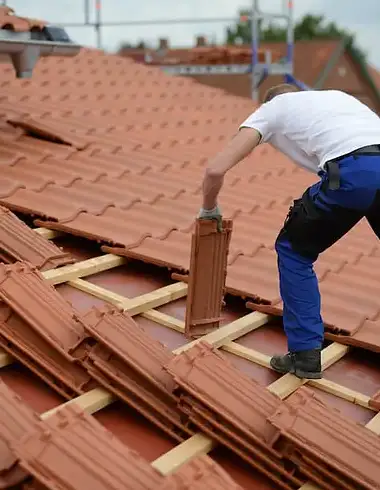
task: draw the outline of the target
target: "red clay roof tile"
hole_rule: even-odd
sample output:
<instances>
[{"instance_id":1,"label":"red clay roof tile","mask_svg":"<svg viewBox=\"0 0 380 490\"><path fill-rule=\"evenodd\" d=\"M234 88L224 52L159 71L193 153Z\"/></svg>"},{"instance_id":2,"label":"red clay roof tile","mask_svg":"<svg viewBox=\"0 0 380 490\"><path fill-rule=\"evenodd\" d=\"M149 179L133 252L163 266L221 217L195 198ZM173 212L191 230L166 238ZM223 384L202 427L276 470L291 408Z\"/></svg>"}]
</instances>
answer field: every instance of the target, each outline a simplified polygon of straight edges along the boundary
<instances>
[{"instance_id":1,"label":"red clay roof tile","mask_svg":"<svg viewBox=\"0 0 380 490\"><path fill-rule=\"evenodd\" d=\"M164 482L164 477L137 453L126 446L115 436L101 425L95 418L84 412L73 403L60 410L42 422L19 442L12 445L15 452L20 461L20 466L29 472L45 489L80 490L86 489L99 490L149 490L160 487Z\"/></svg>"},{"instance_id":2,"label":"red clay roof tile","mask_svg":"<svg viewBox=\"0 0 380 490\"><path fill-rule=\"evenodd\" d=\"M23 222L7 209L0 206L0 260L5 262L26 261L37 267L37 268L42 271L75 262L73 257L61 250L54 244L50 242L32 230Z\"/></svg>"},{"instance_id":3,"label":"red clay roof tile","mask_svg":"<svg viewBox=\"0 0 380 490\"><path fill-rule=\"evenodd\" d=\"M37 426L40 422L39 417L32 411L30 407L23 402L3 381L0 381L1 410L0 425L0 446L1 450L0 465L0 488L9 488L22 482L29 474L18 465L17 458L12 449L11 444L14 441L19 441L28 432Z\"/></svg>"},{"instance_id":4,"label":"red clay roof tile","mask_svg":"<svg viewBox=\"0 0 380 490\"><path fill-rule=\"evenodd\" d=\"M78 346L83 339L84 333L84 327L77 314L70 305L62 297L42 276L37 269L26 263L18 262L10 265L0 265L0 344L8 352L18 359L64 397L68 398L82 394L85 390L86 385L90 382L90 378L83 368L76 364L70 352Z\"/></svg>"},{"instance_id":5,"label":"red clay roof tile","mask_svg":"<svg viewBox=\"0 0 380 490\"><path fill-rule=\"evenodd\" d=\"M67 144L81 150L85 148L91 143L91 139L80 137L72 131L67 131L65 127L61 127L58 122L44 121L39 118L23 117L25 118L9 118L8 122L15 127L19 127L25 130L29 134L38 136L48 140L49 141Z\"/></svg>"},{"instance_id":6,"label":"red clay roof tile","mask_svg":"<svg viewBox=\"0 0 380 490\"><path fill-rule=\"evenodd\" d=\"M259 303L263 302L275 304L280 301L276 255L275 251L262 247L257 249L252 256L244 255L238 255L234 261L228 267L226 285L226 289L230 294L239 295L252 298Z\"/></svg>"},{"instance_id":7,"label":"red clay roof tile","mask_svg":"<svg viewBox=\"0 0 380 490\"><path fill-rule=\"evenodd\" d=\"M172 231L163 239L158 239L149 237L145 238L142 242L136 245L125 248L102 246L102 251L109 253L114 253L120 255L124 255L128 257L146 262L155 264L162 267L169 267L174 268L180 271L189 271L190 266L191 244L191 234L177 231Z\"/></svg>"},{"instance_id":8,"label":"red clay roof tile","mask_svg":"<svg viewBox=\"0 0 380 490\"><path fill-rule=\"evenodd\" d=\"M220 416L240 430L246 432L248 437L252 437L265 443L271 440L273 433L270 427L266 423L266 417L275 411L282 401L238 370L215 348L202 341L191 348L172 358L165 368L173 377L176 383L200 402L213 409L218 411Z\"/></svg>"},{"instance_id":9,"label":"red clay roof tile","mask_svg":"<svg viewBox=\"0 0 380 490\"><path fill-rule=\"evenodd\" d=\"M182 440L184 434L192 434L181 422L179 411L176 406L176 400L172 393L175 387L173 380L163 368L172 358L173 354L162 344L152 338L140 327L133 320L126 312L123 313L114 308L109 307L102 311L94 309L84 316L86 332L98 343L90 350L84 364L91 376L110 391L143 414L155 424L177 440Z\"/></svg>"},{"instance_id":10,"label":"red clay roof tile","mask_svg":"<svg viewBox=\"0 0 380 490\"><path fill-rule=\"evenodd\" d=\"M309 388L302 387L294 394L289 397L268 420L296 450L293 454L305 466L311 466L310 478L318 484L325 479L330 481L330 486L324 488L349 489L380 488L380 474L378 470L380 454L380 440L378 436L363 426L344 417L336 410L329 407L321 402ZM292 458L292 453L286 448L287 457Z\"/></svg>"},{"instance_id":11,"label":"red clay roof tile","mask_svg":"<svg viewBox=\"0 0 380 490\"><path fill-rule=\"evenodd\" d=\"M217 230L217 222L197 220L192 238L190 267L186 305L185 334L189 337L197 337L212 332L219 327L227 272L227 260L232 229L232 221L223 220L221 224L224 230Z\"/></svg>"},{"instance_id":12,"label":"red clay roof tile","mask_svg":"<svg viewBox=\"0 0 380 490\"><path fill-rule=\"evenodd\" d=\"M293 471L285 469L278 452L270 447L276 433L267 422L267 417L275 412L282 402L279 398L241 372L234 366L218 351L205 342L200 342L190 349L176 356L166 367L180 388L177 392L179 399L179 406L186 416L202 431L229 448L284 489L294 489L301 486L302 480L293 475Z\"/></svg>"}]
</instances>

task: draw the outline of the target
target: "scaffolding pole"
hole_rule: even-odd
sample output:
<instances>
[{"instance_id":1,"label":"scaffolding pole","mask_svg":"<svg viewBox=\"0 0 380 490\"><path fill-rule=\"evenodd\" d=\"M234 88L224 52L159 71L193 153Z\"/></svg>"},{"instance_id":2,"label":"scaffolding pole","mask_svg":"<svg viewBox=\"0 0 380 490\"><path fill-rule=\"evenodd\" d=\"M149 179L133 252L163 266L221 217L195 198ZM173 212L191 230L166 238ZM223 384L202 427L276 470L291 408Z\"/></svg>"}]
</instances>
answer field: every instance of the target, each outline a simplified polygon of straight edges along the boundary
<instances>
[{"instance_id":1,"label":"scaffolding pole","mask_svg":"<svg viewBox=\"0 0 380 490\"><path fill-rule=\"evenodd\" d=\"M260 46L260 40L259 23L261 20L282 19L287 21L287 48L286 63L283 75L293 77L294 65L293 59L294 51L294 31L293 8L293 0L287 0L286 13L278 14L265 13L260 10L259 5L259 0L252 0L251 25L251 45L252 49L251 86L251 95L254 102L259 102L259 85L266 76L273 74L272 66L278 64L272 64L272 60L267 58L264 63L259 63L259 58L258 54Z\"/></svg>"}]
</instances>

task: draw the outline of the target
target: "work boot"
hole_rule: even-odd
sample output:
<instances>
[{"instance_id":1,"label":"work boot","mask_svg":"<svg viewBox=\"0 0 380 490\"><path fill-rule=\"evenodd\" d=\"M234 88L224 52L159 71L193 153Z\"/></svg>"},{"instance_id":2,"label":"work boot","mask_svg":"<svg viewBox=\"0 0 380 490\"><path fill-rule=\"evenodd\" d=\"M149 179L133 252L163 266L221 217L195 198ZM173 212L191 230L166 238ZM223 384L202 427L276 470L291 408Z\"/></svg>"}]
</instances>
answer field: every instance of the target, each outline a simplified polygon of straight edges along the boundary
<instances>
[{"instance_id":1,"label":"work boot","mask_svg":"<svg viewBox=\"0 0 380 490\"><path fill-rule=\"evenodd\" d=\"M321 349L317 348L317 349L308 350L297 352L290 352L285 355L277 355L272 357L270 361L271 367L276 371L283 374L288 373L293 374L299 378L316 379L322 378L321 367Z\"/></svg>"}]
</instances>

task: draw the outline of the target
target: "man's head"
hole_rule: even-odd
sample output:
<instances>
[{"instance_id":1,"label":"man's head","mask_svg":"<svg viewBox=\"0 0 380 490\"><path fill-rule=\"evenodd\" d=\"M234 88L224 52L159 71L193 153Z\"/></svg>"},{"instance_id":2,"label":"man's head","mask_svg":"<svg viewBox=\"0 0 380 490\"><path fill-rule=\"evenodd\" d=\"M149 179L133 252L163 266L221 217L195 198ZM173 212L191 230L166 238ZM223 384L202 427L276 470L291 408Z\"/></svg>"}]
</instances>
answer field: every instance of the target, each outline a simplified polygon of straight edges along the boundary
<instances>
[{"instance_id":1,"label":"man's head","mask_svg":"<svg viewBox=\"0 0 380 490\"><path fill-rule=\"evenodd\" d=\"M272 87L268 89L264 97L264 101L262 102L268 102L278 95L284 94L285 93L296 92L301 91L296 86L289 84L281 84Z\"/></svg>"}]
</instances>

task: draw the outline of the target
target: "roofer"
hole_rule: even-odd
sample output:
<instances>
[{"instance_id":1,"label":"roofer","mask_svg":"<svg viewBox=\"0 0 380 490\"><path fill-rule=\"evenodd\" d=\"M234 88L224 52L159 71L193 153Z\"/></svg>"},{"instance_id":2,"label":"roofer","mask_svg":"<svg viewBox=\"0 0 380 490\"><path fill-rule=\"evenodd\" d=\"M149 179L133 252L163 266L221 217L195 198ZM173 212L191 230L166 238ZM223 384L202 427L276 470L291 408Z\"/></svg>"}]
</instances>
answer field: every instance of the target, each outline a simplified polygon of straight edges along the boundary
<instances>
[{"instance_id":1,"label":"roofer","mask_svg":"<svg viewBox=\"0 0 380 490\"><path fill-rule=\"evenodd\" d=\"M320 178L318 182L306 189L301 198L294 200L275 243L278 259L280 290L283 303L283 322L288 344L288 354L272 356L270 363L273 369L281 373L290 372L301 378L321 379L321 352L324 336L324 326L321 316L321 303L318 282L313 266L319 255L342 237L365 216L375 234L380 238L380 117L354 97L338 90L321 90L299 91L291 85L284 84L273 87L267 92L263 104L242 123L237 134L224 149L208 164L203 183L203 204L198 217L204 219L216 219L221 224L221 212L217 200L226 172L248 155L258 145L266 142L284 153L298 165L317 174Z\"/></svg>"}]
</instances>

